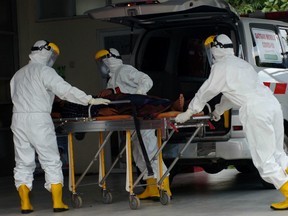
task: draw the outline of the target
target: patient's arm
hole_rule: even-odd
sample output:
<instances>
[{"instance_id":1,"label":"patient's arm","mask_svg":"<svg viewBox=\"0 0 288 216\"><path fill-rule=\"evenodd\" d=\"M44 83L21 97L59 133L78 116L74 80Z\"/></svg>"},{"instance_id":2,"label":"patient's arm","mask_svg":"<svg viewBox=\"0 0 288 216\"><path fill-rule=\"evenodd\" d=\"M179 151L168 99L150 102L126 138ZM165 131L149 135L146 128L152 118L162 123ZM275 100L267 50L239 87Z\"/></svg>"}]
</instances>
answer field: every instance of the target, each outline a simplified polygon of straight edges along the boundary
<instances>
[{"instance_id":1,"label":"patient's arm","mask_svg":"<svg viewBox=\"0 0 288 216\"><path fill-rule=\"evenodd\" d=\"M97 96L98 97L105 97L109 95L114 94L113 89L109 88L110 89L105 89L100 92Z\"/></svg>"},{"instance_id":2,"label":"patient's arm","mask_svg":"<svg viewBox=\"0 0 288 216\"><path fill-rule=\"evenodd\" d=\"M194 116L203 116L204 114L204 112L202 110L201 112L191 115Z\"/></svg>"}]
</instances>

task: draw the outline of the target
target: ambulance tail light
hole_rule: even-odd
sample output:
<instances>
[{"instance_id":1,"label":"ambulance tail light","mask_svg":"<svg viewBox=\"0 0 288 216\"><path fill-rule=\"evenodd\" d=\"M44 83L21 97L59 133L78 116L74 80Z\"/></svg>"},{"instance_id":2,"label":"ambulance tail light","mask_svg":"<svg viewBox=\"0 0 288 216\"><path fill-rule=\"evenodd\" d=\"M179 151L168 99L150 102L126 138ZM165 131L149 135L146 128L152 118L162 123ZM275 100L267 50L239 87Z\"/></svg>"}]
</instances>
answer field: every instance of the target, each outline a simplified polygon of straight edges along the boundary
<instances>
[{"instance_id":1,"label":"ambulance tail light","mask_svg":"<svg viewBox=\"0 0 288 216\"><path fill-rule=\"evenodd\" d=\"M243 126L241 125L234 125L233 127L233 131L242 131L243 130Z\"/></svg>"}]
</instances>

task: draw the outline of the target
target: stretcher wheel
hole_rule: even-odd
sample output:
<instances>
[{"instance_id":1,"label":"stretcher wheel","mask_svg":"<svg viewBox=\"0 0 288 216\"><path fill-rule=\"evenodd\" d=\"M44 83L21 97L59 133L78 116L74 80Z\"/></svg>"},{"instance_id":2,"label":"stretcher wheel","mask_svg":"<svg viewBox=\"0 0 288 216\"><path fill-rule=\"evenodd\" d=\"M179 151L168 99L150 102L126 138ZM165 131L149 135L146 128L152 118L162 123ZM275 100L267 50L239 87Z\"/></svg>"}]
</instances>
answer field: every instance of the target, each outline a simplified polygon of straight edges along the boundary
<instances>
[{"instance_id":1,"label":"stretcher wheel","mask_svg":"<svg viewBox=\"0 0 288 216\"><path fill-rule=\"evenodd\" d=\"M111 192L107 191L108 190L103 190L102 193L102 200L104 204L111 204L112 202L112 196Z\"/></svg>"},{"instance_id":2,"label":"stretcher wheel","mask_svg":"<svg viewBox=\"0 0 288 216\"><path fill-rule=\"evenodd\" d=\"M161 190L160 193L160 201L162 205L166 205L169 204L171 199L170 198L170 197L166 191Z\"/></svg>"},{"instance_id":3,"label":"stretcher wheel","mask_svg":"<svg viewBox=\"0 0 288 216\"><path fill-rule=\"evenodd\" d=\"M73 208L78 208L82 207L82 198L77 194L72 194L71 199Z\"/></svg>"},{"instance_id":4,"label":"stretcher wheel","mask_svg":"<svg viewBox=\"0 0 288 216\"><path fill-rule=\"evenodd\" d=\"M130 195L129 200L129 205L132 210L135 210L140 207L140 199L135 195Z\"/></svg>"}]
</instances>

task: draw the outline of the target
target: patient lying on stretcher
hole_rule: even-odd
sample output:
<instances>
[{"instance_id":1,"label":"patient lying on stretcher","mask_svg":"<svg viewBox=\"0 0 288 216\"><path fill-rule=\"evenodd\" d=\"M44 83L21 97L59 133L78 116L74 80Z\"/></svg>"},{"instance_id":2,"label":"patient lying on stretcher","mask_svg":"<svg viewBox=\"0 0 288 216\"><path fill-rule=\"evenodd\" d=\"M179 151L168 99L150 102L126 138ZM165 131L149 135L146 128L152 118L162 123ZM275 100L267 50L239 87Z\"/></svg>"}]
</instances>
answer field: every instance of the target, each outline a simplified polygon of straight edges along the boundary
<instances>
[{"instance_id":1,"label":"patient lying on stretcher","mask_svg":"<svg viewBox=\"0 0 288 216\"><path fill-rule=\"evenodd\" d=\"M101 97L108 99L112 101L117 101L128 100L132 103L117 104L113 104L106 106L99 105L97 106L92 106L90 110L92 117L102 116L125 115L133 115L133 105L135 109L137 117L141 117L145 119L152 119L156 117L160 113L173 111L176 112L182 112L187 109L187 105L188 105L190 101L185 101L183 94L180 94L178 99L172 102L172 101L154 96L147 95L129 94L120 93L116 94L111 94L101 95ZM58 105L58 113L57 117L65 118L82 117L89 117L88 110L89 107L72 103L71 102L61 101L61 106ZM198 113L201 115L204 113Z\"/></svg>"}]
</instances>

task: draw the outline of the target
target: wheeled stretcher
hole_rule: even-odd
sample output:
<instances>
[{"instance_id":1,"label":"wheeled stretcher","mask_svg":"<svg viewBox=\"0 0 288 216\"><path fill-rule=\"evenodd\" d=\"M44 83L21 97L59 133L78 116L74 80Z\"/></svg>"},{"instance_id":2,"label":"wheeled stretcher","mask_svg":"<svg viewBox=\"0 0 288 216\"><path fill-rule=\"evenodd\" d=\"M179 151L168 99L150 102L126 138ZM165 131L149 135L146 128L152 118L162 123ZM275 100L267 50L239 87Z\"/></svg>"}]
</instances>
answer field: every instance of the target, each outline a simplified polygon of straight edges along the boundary
<instances>
[{"instance_id":1,"label":"wheeled stretcher","mask_svg":"<svg viewBox=\"0 0 288 216\"><path fill-rule=\"evenodd\" d=\"M102 189L102 199L104 203L112 203L112 195L107 188L106 179L126 149L126 189L129 193L129 205L131 209L137 209L140 205L140 201L134 192L134 188L138 186L140 181L144 174L144 172L133 182L132 155L132 144L131 140L135 129L135 122L132 115L121 115L94 117L92 118L90 114L90 106L88 118L84 117L78 118L66 118L53 120L56 127L61 127L62 133L68 134L69 173L69 189L72 193L71 197L73 207L78 208L82 206L82 198L77 194L76 190L87 173L95 161L99 160L99 185ZM180 158L182 154L200 130L202 128L209 125L210 116L205 116L193 117L191 120L184 124L175 124L174 117L180 112L169 112L160 114L154 119L139 119L139 125L141 130L150 129L157 129L157 134L158 150L151 161L158 159L159 163L159 175L158 187L160 191L160 200L163 205L170 203L170 198L163 188L163 181L173 167ZM79 133L80 132L99 132L99 148L86 169L76 181L74 167L73 133ZM165 146L176 130L183 127L195 127L197 128L178 156L173 162L165 173L163 175L162 160L162 151ZM118 156L108 171L106 173L105 164L105 156L104 147L109 141L109 139L114 131L126 131L126 144L120 152ZM127 103L130 101L114 101L111 103ZM162 144L162 138L166 136L166 140Z\"/></svg>"},{"instance_id":2,"label":"wheeled stretcher","mask_svg":"<svg viewBox=\"0 0 288 216\"><path fill-rule=\"evenodd\" d=\"M208 127L211 129L215 129L211 122L210 123L211 117L211 109L208 103L206 105L209 111L208 115L197 115L193 116L190 120L184 123L180 124L175 123L175 117L181 112L165 112L158 115L156 119L162 119L164 124L162 128L158 128L157 130L158 146L158 150L152 158L150 162L159 159L159 171L157 185L160 191L160 200L161 204L166 205L170 203L171 198L168 194L164 189L163 180L168 176L170 172L177 162L183 155L185 151L192 142L195 137L199 134L203 134L204 127ZM191 136L188 140L180 150L178 154L167 169L165 173L163 173L162 165L161 161L163 160L162 156L162 152L164 148L175 132L183 128L195 128L195 130ZM134 182L133 187L136 187L142 178L146 170L144 170Z\"/></svg>"}]
</instances>

